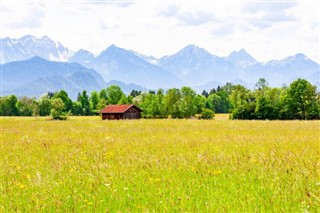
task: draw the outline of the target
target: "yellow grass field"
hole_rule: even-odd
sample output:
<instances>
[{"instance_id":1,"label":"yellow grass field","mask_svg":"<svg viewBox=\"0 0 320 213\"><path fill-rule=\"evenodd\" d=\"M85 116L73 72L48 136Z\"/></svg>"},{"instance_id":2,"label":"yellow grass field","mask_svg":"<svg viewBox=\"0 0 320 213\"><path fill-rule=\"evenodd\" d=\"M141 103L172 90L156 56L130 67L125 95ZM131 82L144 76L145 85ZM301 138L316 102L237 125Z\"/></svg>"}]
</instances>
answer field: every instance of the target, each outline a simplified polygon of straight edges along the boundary
<instances>
[{"instance_id":1,"label":"yellow grass field","mask_svg":"<svg viewBox=\"0 0 320 213\"><path fill-rule=\"evenodd\" d=\"M320 121L229 121L227 115L216 115L215 120L137 120L103 121L98 117L72 117L67 121L50 121L45 118L35 118L7 117L1 118L1 129L0 212L135 212L317 212L320 208Z\"/></svg>"}]
</instances>

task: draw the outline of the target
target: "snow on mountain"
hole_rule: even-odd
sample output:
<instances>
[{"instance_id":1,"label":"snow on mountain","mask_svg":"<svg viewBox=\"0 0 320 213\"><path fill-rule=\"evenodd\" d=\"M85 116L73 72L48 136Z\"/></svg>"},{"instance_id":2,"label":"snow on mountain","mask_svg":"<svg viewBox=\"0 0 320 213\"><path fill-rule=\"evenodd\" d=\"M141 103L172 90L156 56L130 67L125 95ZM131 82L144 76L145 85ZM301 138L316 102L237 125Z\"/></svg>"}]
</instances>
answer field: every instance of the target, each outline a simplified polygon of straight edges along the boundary
<instances>
[{"instance_id":1,"label":"snow on mountain","mask_svg":"<svg viewBox=\"0 0 320 213\"><path fill-rule=\"evenodd\" d=\"M85 66L93 69L99 72L107 83L109 80L115 80L123 82L127 84L137 84L150 89L167 88L176 86L180 86L183 84L179 78L172 74L155 65L150 63L143 58L136 55L138 54L113 45L111 45L105 50L101 52L98 56L94 58L90 57L89 63L85 63L80 57L71 57L70 59L76 62Z\"/></svg>"},{"instance_id":2,"label":"snow on mountain","mask_svg":"<svg viewBox=\"0 0 320 213\"><path fill-rule=\"evenodd\" d=\"M78 51L74 53L74 55L69 58L68 61L69 62L71 63L74 62L78 63L84 66L86 66L90 64L94 59L95 58L93 54L90 52L86 50L81 49L79 50Z\"/></svg>"},{"instance_id":3,"label":"snow on mountain","mask_svg":"<svg viewBox=\"0 0 320 213\"><path fill-rule=\"evenodd\" d=\"M63 62L67 61L69 57L73 55L73 51L72 51L65 47L60 43L52 40L48 37L44 35L41 39L30 35L26 35L18 39L5 38L1 38L0 41L2 45L2 49L0 50L1 60L2 64L14 61L18 61L25 60L29 59L35 56L38 56L47 60L54 61L59 61Z\"/></svg>"},{"instance_id":4,"label":"snow on mountain","mask_svg":"<svg viewBox=\"0 0 320 213\"><path fill-rule=\"evenodd\" d=\"M233 51L229 56L224 58L213 55L204 49L193 45L189 45L173 55L164 57L160 59L158 65L164 69L174 74L192 86L197 86L200 88L206 87L209 82L219 82L223 83L230 82L242 82L246 85L250 86L255 83L261 78L265 78L272 86L280 86L284 83L289 83L290 79L305 78L320 70L320 65L313 61L301 53L286 58L281 60L275 60L264 63L259 62L243 49L239 51Z\"/></svg>"},{"instance_id":5,"label":"snow on mountain","mask_svg":"<svg viewBox=\"0 0 320 213\"><path fill-rule=\"evenodd\" d=\"M213 55L204 49L193 45L189 45L184 48L173 55L161 58L158 64L161 67L165 70L167 70L172 73L179 77L186 82L191 86L204 84L213 81L217 81L222 82L237 78L237 73L234 72L235 67L232 63L224 59L224 58Z\"/></svg>"},{"instance_id":6,"label":"snow on mountain","mask_svg":"<svg viewBox=\"0 0 320 213\"><path fill-rule=\"evenodd\" d=\"M234 64L237 68L243 69L247 67L251 66L259 62L256 60L249 54L243 49L239 50L241 51L234 51L225 59L227 60Z\"/></svg>"},{"instance_id":7,"label":"snow on mountain","mask_svg":"<svg viewBox=\"0 0 320 213\"><path fill-rule=\"evenodd\" d=\"M231 52L227 57L220 57L212 54L203 48L198 47L194 45L189 45L172 55L166 56L159 59L141 54L132 50L128 50L112 45L95 57L93 54L88 51L81 49L75 53L62 45L61 43L53 41L48 37L37 38L33 36L28 35L17 39L5 38L1 38L2 48L0 52L1 60L2 64L10 62L26 60L36 56L43 58L49 61L69 62L70 63L75 62L87 68L96 70L103 78L107 82L114 80L123 82L126 84L135 84L143 87L152 89L178 87L184 85L200 88L208 87L218 82L224 84L227 82L242 82L248 85L256 83L259 78L265 78L271 86L279 86L285 83L290 83L292 79L303 78L313 79L319 77L320 65L313 61L301 53L279 60L274 60L262 63L257 61L248 53L243 49ZM23 78L28 78L32 73L28 71ZM18 70L12 70L13 77ZM19 79L15 81L9 81L12 83L19 83ZM314 82L320 82L317 78ZM55 79L51 84L58 81Z\"/></svg>"},{"instance_id":8,"label":"snow on mountain","mask_svg":"<svg viewBox=\"0 0 320 213\"><path fill-rule=\"evenodd\" d=\"M159 59L156 58L152 56L148 56L134 51L133 50L129 50L130 52L139 57L143 59L149 63L154 64L152 65L157 65L159 60Z\"/></svg>"},{"instance_id":9,"label":"snow on mountain","mask_svg":"<svg viewBox=\"0 0 320 213\"><path fill-rule=\"evenodd\" d=\"M103 76L105 80L117 80L121 81L125 83L132 83L140 85L147 88L153 89L164 88L168 88L176 86L180 86L183 84L179 78L172 74L155 65L149 63L143 59L134 54L127 50L118 47L114 45L112 45L109 47L93 60L93 68L97 70Z\"/></svg>"},{"instance_id":10,"label":"snow on mountain","mask_svg":"<svg viewBox=\"0 0 320 213\"><path fill-rule=\"evenodd\" d=\"M270 70L277 71L304 72L310 72L307 74L310 74L315 71L320 69L319 68L319 64L318 64L307 57L303 54L299 53L293 56L290 56L281 60L274 60L264 63L265 67Z\"/></svg>"}]
</instances>

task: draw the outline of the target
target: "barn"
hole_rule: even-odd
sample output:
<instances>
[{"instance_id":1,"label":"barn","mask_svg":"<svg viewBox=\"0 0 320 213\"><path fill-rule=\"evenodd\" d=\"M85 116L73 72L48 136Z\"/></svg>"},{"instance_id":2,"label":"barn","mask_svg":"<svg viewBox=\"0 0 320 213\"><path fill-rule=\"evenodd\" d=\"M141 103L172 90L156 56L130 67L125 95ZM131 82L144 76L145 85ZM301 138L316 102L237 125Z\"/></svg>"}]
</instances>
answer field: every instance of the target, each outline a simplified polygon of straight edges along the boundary
<instances>
[{"instance_id":1,"label":"barn","mask_svg":"<svg viewBox=\"0 0 320 213\"><path fill-rule=\"evenodd\" d=\"M136 106L132 104L130 105L109 105L102 109L99 113L102 114L102 120L108 119L109 120L129 119L138 119L142 116L141 115L142 110Z\"/></svg>"}]
</instances>

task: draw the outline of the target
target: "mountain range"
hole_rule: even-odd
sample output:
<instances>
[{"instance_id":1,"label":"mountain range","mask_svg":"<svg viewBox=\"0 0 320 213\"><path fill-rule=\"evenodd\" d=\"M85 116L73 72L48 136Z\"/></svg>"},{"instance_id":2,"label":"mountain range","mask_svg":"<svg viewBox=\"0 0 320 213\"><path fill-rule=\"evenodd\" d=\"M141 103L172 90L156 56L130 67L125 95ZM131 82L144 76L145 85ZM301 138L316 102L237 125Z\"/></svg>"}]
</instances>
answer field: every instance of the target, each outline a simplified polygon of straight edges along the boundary
<instances>
[{"instance_id":1,"label":"mountain range","mask_svg":"<svg viewBox=\"0 0 320 213\"><path fill-rule=\"evenodd\" d=\"M165 70L160 67L150 63L131 52L122 48L120 48L114 45L112 45L98 55L97 57L93 57L88 51L81 50L75 53L75 55L69 59L69 62L76 62L84 66L97 70L101 75L105 81L115 80L120 81L126 83L132 83L144 86L145 87L153 89L157 89L161 87L166 88L172 87L173 85L178 86L183 85L182 81L175 75Z\"/></svg>"},{"instance_id":2,"label":"mountain range","mask_svg":"<svg viewBox=\"0 0 320 213\"><path fill-rule=\"evenodd\" d=\"M1 46L0 57L1 55L1 64L10 62L15 61L19 61L29 59L35 56L38 56L47 60L67 62L69 57L74 56L74 52L63 46L61 43L53 41L53 40L46 36L41 37L40 39L30 35L26 35L18 39L4 38L0 38Z\"/></svg>"},{"instance_id":3,"label":"mountain range","mask_svg":"<svg viewBox=\"0 0 320 213\"><path fill-rule=\"evenodd\" d=\"M84 89L88 91L99 90L106 87L111 82L119 86L128 93L133 89L145 91L151 89L180 87L184 85L190 86L200 92L204 89L209 90L218 85L223 85L227 82L240 83L251 89L259 78L265 78L271 86L280 86L285 83L287 84L300 77L305 78L313 84L319 85L320 71L320 65L313 61L303 54L299 53L280 60L274 60L266 62L259 62L243 49L231 53L227 57L222 57L212 54L203 48L193 45L189 45L172 55L157 58L121 48L114 45L110 46L96 56L88 51L81 49L75 52L45 36L38 38L28 35L19 39L1 38L2 49L0 53L1 59L2 90L4 95L9 94L32 96L38 96L42 93L64 89L74 97Z\"/></svg>"},{"instance_id":4,"label":"mountain range","mask_svg":"<svg viewBox=\"0 0 320 213\"><path fill-rule=\"evenodd\" d=\"M24 61L19 61L7 63L0 66L2 78L2 94L5 95L14 94L20 96L35 96L37 97L44 93L51 91L57 91L62 89L66 90L73 99L76 99L78 93L84 90L91 91L100 89L106 86L105 82L99 74L95 71L82 66L76 63L58 62L48 61L42 58L37 56Z\"/></svg>"}]
</instances>

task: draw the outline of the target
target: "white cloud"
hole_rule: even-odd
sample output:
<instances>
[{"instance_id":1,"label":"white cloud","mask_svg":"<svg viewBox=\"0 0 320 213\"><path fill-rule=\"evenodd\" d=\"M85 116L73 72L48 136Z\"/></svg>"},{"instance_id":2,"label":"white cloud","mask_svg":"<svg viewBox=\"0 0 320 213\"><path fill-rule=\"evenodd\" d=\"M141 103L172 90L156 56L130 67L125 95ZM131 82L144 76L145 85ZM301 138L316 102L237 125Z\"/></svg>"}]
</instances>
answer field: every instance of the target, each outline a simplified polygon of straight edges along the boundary
<instances>
[{"instance_id":1,"label":"white cloud","mask_svg":"<svg viewBox=\"0 0 320 213\"><path fill-rule=\"evenodd\" d=\"M161 9L158 13L159 15L170 18L176 18L176 19L181 21L184 25L189 25L196 26L210 22L214 21L216 19L214 15L213 11L208 11L201 9L195 9L193 10L185 6L189 6L190 5L182 4L179 5L175 4L171 4L173 5L168 5L168 6Z\"/></svg>"},{"instance_id":2,"label":"white cloud","mask_svg":"<svg viewBox=\"0 0 320 213\"><path fill-rule=\"evenodd\" d=\"M301 52L320 63L319 48L319 3L313 1L273 2L201 1L120 1L92 1L86 0L76 1L33 1L34 3L8 0L2 2L2 10L1 17L4 37L9 36L15 38L28 34L39 36L47 35L53 39L59 41L70 49L76 50L83 48L97 54L113 43L123 48L130 49L146 54L160 57L166 54L172 54L189 44L199 45L214 54L222 56L227 55L232 51L244 48L258 60L263 61L274 59L278 59Z\"/></svg>"},{"instance_id":3,"label":"white cloud","mask_svg":"<svg viewBox=\"0 0 320 213\"><path fill-rule=\"evenodd\" d=\"M4 8L2 16L3 21L2 22L5 28L11 29L12 28L24 28L26 29L41 28L45 19L46 13L45 5L41 3L31 3L27 4L21 3L17 7L13 8L8 5L4 4Z\"/></svg>"},{"instance_id":4,"label":"white cloud","mask_svg":"<svg viewBox=\"0 0 320 213\"><path fill-rule=\"evenodd\" d=\"M262 29L272 27L272 25L277 24L281 22L285 22L296 21L297 19L293 13L290 13L290 9L298 4L295 2L280 2L276 3L272 2L261 2L259 3L249 3L245 4L242 8L243 13L247 14L249 18L248 21L255 27Z\"/></svg>"}]
</instances>

